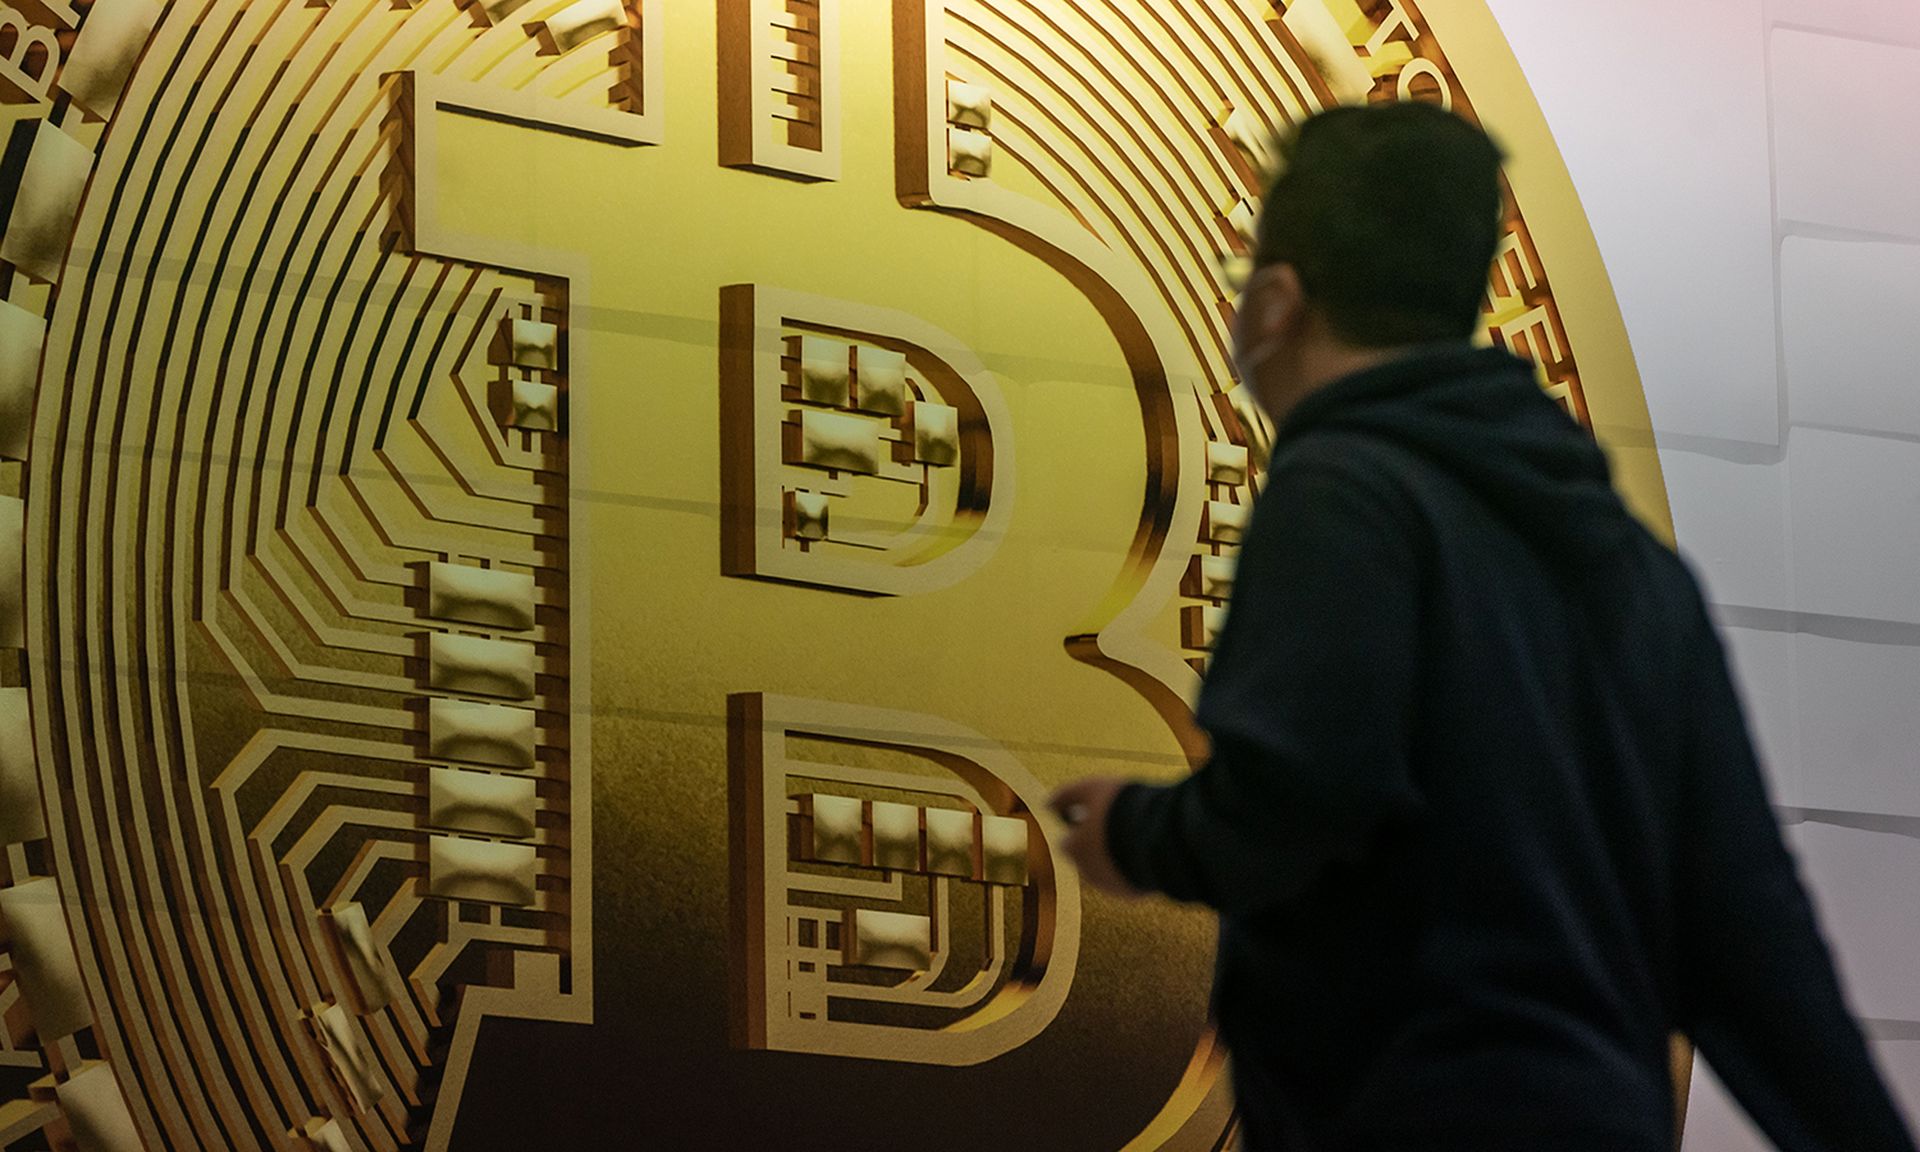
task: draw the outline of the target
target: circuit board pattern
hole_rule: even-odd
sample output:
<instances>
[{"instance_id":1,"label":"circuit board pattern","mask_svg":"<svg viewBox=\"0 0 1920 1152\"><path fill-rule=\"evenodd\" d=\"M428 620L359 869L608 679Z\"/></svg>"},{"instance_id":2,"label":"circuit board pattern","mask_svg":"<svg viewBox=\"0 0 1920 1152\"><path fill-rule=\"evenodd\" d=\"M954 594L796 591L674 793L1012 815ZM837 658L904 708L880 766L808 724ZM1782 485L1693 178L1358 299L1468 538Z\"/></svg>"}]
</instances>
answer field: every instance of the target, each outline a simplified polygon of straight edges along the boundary
<instances>
[{"instance_id":1,"label":"circuit board pattern","mask_svg":"<svg viewBox=\"0 0 1920 1152\"><path fill-rule=\"evenodd\" d=\"M5 1127L86 1148L394 1147L445 1142L432 1111L457 1099L464 1034L487 1012L584 1019L585 839L588 768L573 708L568 499L568 285L534 264L441 257L416 205L415 99L482 111L504 101L521 113L646 138L648 5L481 3L437 5L180 4L93 4L67 57L40 62L56 89L44 116L20 121L28 159L7 231L16 309L37 299L21 275L61 283L44 325L45 363L24 488L30 498L29 681L47 826L11 829L7 920L20 1027L45 1051L49 1074ZM143 48L149 61L126 97L94 77L110 50L122 85ZM247 66L256 53L288 61L276 71ZM90 124L127 104L106 135Z\"/></svg>"},{"instance_id":2,"label":"circuit board pattern","mask_svg":"<svg viewBox=\"0 0 1920 1152\"><path fill-rule=\"evenodd\" d=\"M976 732L929 730L929 719L822 702L744 693L733 700L735 751L731 768L746 868L757 873L735 911L740 1042L749 1047L936 1064L976 1064L1013 1050L1045 1028L1062 1002L1078 950L1078 898L1072 877L1047 849L1035 814L1044 799L1038 782ZM815 749L880 746L905 753L905 771L795 754L792 738L808 738ZM874 735L916 729L927 743L913 747Z\"/></svg>"},{"instance_id":3,"label":"circuit board pattern","mask_svg":"<svg viewBox=\"0 0 1920 1152\"><path fill-rule=\"evenodd\" d=\"M722 304L724 472L729 488L724 498L725 570L730 575L792 581L854 593L900 595L952 586L978 568L1005 527L1014 498L1013 444L1007 405L976 355L930 325L897 312L755 285L727 287Z\"/></svg>"}]
</instances>

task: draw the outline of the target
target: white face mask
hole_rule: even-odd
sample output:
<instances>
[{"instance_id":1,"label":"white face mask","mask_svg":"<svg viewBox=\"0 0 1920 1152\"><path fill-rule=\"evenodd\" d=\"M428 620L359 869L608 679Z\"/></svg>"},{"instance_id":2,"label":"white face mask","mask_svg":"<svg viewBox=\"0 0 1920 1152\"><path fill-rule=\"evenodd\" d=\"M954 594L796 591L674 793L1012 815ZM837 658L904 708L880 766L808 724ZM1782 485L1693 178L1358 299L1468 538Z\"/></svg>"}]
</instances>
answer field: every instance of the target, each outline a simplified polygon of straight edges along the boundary
<instances>
[{"instance_id":1,"label":"white face mask","mask_svg":"<svg viewBox=\"0 0 1920 1152\"><path fill-rule=\"evenodd\" d=\"M1248 346L1245 322L1236 318L1232 353L1234 369L1239 382L1258 398L1260 391L1257 384L1259 370L1280 353L1284 346L1282 337L1270 336ZM1242 307L1248 306L1249 302L1243 295Z\"/></svg>"}]
</instances>

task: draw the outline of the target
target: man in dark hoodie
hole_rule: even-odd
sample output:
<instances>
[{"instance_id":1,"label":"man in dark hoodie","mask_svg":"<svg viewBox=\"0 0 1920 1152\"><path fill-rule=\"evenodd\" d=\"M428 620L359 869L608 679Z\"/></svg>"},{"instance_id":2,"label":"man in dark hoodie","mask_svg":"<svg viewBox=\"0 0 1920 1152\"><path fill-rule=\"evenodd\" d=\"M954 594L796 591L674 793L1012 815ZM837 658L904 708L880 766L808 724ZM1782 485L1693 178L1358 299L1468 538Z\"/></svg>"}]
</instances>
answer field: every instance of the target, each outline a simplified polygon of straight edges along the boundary
<instances>
[{"instance_id":1,"label":"man in dark hoodie","mask_svg":"<svg viewBox=\"0 0 1920 1152\"><path fill-rule=\"evenodd\" d=\"M1599 446L1538 388L1529 364L1471 344L1504 208L1497 147L1465 121L1424 104L1329 111L1284 141L1235 331L1240 371L1277 427L1265 483L1239 563L1236 591L1196 712L1213 748L1204 768L1170 787L1096 778L1066 786L1053 804L1071 826L1066 849L1095 887L1205 903L1222 914L1215 1011L1231 1052L1247 1147L1258 1152L1671 1152L1675 1137L1670 1035L1689 1035L1757 1124L1782 1148L1803 1152L1914 1152L1848 1010L1813 914L1775 823L1719 642L1693 577L1620 503Z\"/></svg>"}]
</instances>

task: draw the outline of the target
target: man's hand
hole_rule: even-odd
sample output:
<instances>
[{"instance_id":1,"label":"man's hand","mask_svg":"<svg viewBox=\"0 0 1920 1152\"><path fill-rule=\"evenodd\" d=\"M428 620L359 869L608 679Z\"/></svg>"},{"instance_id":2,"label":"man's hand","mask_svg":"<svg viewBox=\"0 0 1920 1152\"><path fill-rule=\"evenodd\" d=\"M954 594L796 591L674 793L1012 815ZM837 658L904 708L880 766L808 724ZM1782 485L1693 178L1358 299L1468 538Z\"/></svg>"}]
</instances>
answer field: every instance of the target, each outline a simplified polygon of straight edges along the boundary
<instances>
[{"instance_id":1,"label":"man's hand","mask_svg":"<svg viewBox=\"0 0 1920 1152\"><path fill-rule=\"evenodd\" d=\"M1068 827L1062 846L1088 884L1095 888L1115 895L1136 896L1141 894L1123 876L1113 859L1107 841L1107 817L1114 800L1130 781L1109 777L1095 777L1072 782L1055 791L1047 803Z\"/></svg>"}]
</instances>

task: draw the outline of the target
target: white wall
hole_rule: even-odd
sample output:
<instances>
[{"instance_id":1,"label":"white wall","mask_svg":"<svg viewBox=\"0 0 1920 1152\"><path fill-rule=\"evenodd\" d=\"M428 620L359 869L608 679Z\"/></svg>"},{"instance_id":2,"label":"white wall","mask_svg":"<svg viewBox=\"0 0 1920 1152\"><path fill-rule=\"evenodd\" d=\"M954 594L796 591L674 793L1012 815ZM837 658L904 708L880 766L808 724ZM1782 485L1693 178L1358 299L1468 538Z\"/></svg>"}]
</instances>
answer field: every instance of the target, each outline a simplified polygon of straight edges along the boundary
<instances>
[{"instance_id":1,"label":"white wall","mask_svg":"<svg viewBox=\"0 0 1920 1152\"><path fill-rule=\"evenodd\" d=\"M1920 0L1491 0L1555 130L1608 262L1644 378L1682 546L1701 570L1726 628L1781 809L1878 1056L1911 1114L1920 1119ZM1747 1152L1764 1146L1705 1074L1698 1078L1687 1152Z\"/></svg>"}]
</instances>

